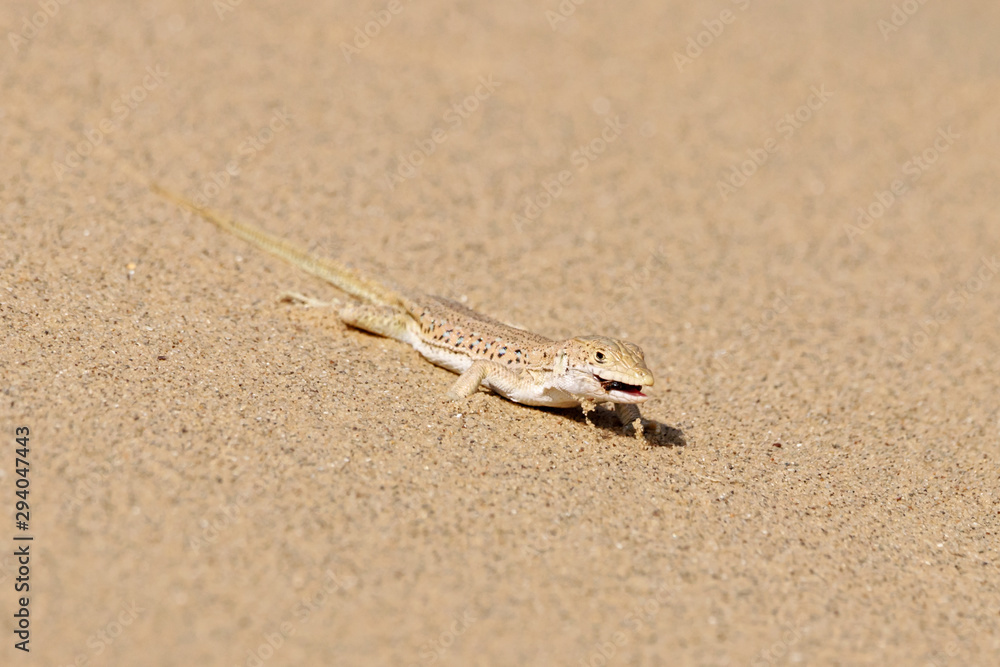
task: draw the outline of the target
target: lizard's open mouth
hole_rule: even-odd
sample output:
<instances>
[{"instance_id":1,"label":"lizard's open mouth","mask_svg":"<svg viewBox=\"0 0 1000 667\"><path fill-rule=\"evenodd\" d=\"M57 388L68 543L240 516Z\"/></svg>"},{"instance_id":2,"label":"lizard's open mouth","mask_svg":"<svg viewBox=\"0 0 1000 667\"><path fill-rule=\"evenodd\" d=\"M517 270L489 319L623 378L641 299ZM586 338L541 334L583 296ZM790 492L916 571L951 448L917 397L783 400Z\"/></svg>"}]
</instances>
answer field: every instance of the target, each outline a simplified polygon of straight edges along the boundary
<instances>
[{"instance_id":1,"label":"lizard's open mouth","mask_svg":"<svg viewBox=\"0 0 1000 667\"><path fill-rule=\"evenodd\" d=\"M626 384L618 381L611 380L607 380L595 374L594 376L600 383L603 389L608 392L613 391L617 391L636 396L645 396L642 392L642 386Z\"/></svg>"}]
</instances>

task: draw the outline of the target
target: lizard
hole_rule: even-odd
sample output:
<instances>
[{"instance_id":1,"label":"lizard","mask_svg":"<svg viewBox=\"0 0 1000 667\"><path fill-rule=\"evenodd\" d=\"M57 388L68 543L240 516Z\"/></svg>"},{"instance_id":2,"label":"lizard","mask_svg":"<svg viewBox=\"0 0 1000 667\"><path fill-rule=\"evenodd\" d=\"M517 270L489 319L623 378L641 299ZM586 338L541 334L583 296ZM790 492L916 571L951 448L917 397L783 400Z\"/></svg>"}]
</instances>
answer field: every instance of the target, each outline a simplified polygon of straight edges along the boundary
<instances>
[{"instance_id":1,"label":"lizard","mask_svg":"<svg viewBox=\"0 0 1000 667\"><path fill-rule=\"evenodd\" d=\"M372 279L339 262L315 256L289 242L250 225L226 218L156 184L150 184L151 191L235 236L331 284L360 301L339 308L338 318L348 326L408 344L429 362L460 375L447 393L447 399L458 400L472 396L482 387L519 404L560 408L582 406L585 414L601 403L611 403L624 428L633 428L638 438L643 434L643 420L637 406L648 398L642 390L654 384L654 376L645 363L643 350L634 343L604 336L586 335L557 341L495 320L450 299L396 289ZM295 294L293 298L310 303L321 303Z\"/></svg>"}]
</instances>

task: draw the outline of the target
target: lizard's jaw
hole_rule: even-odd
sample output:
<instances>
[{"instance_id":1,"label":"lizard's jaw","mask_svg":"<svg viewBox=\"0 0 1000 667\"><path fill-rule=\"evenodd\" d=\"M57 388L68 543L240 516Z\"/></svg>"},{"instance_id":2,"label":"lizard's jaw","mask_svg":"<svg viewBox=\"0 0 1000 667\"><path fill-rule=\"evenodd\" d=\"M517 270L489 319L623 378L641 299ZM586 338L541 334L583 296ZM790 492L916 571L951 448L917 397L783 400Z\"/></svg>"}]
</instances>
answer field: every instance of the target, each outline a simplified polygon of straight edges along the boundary
<instances>
[{"instance_id":1,"label":"lizard's jaw","mask_svg":"<svg viewBox=\"0 0 1000 667\"><path fill-rule=\"evenodd\" d=\"M599 382L602 388L615 402L624 403L639 403L645 401L648 397L642 391L643 385L633 385L618 381L605 379L594 373L594 378Z\"/></svg>"}]
</instances>

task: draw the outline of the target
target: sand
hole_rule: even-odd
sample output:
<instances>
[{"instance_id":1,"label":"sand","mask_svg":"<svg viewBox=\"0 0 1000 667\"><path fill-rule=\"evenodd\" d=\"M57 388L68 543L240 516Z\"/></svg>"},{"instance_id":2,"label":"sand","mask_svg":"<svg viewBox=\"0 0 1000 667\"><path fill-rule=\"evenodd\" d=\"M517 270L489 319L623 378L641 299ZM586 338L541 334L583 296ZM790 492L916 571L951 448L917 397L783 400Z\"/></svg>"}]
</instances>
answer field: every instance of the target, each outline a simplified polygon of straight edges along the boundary
<instances>
[{"instance_id":1,"label":"sand","mask_svg":"<svg viewBox=\"0 0 1000 667\"><path fill-rule=\"evenodd\" d=\"M4 37L0 67L0 421L2 425L0 601L4 665L1000 665L1000 411L1000 225L1000 68L996 2L449 3L445 2L44 2L13 0L0 7ZM606 410L587 423L579 410L530 409L485 393L456 404L441 399L454 377L400 344L345 328L327 311L279 302L284 289L336 300L338 291L220 232L147 191L149 179L385 280L450 297L553 338L598 332L640 343L657 380L643 414L679 432L676 440L640 442L623 434ZM30 654L16 647L16 535L30 535ZM17 427L30 428L29 530L15 528Z\"/></svg>"}]
</instances>

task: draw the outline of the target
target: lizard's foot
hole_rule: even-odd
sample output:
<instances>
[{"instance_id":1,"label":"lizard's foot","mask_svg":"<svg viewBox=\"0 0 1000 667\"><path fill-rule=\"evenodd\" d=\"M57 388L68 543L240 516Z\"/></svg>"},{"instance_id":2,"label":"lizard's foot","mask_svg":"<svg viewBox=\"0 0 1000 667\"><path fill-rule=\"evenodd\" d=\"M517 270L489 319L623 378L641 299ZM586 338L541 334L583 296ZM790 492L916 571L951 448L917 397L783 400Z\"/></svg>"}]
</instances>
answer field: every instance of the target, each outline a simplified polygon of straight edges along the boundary
<instances>
[{"instance_id":1,"label":"lizard's foot","mask_svg":"<svg viewBox=\"0 0 1000 667\"><path fill-rule=\"evenodd\" d=\"M633 429L637 437L642 438L644 421L637 406L633 404L614 403L614 410L626 432L630 429Z\"/></svg>"},{"instance_id":2,"label":"lizard's foot","mask_svg":"<svg viewBox=\"0 0 1000 667\"><path fill-rule=\"evenodd\" d=\"M326 308L339 308L340 304L336 301L327 302L307 296L297 292L289 291L284 291L279 297L279 301L293 303L309 307Z\"/></svg>"},{"instance_id":3,"label":"lizard's foot","mask_svg":"<svg viewBox=\"0 0 1000 667\"><path fill-rule=\"evenodd\" d=\"M682 432L657 421L642 418L638 407L633 404L615 404L615 411L621 422L625 433L631 433L638 439L653 443L665 442L671 444L683 444Z\"/></svg>"}]
</instances>

